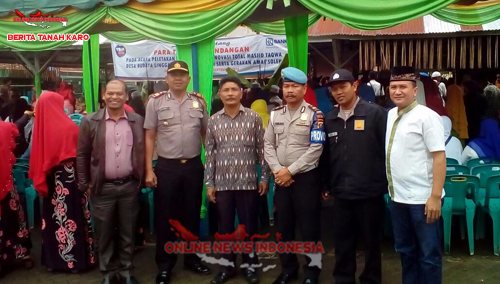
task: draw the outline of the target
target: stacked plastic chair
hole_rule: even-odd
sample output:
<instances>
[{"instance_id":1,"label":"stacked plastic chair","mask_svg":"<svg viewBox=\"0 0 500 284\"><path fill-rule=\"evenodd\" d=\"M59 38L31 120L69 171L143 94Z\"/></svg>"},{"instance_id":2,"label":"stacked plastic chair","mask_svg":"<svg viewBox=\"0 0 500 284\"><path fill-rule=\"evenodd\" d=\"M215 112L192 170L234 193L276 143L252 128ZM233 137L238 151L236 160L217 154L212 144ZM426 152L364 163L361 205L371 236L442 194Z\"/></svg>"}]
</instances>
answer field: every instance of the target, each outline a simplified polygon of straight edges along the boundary
<instances>
[{"instance_id":1,"label":"stacked plastic chair","mask_svg":"<svg viewBox=\"0 0 500 284\"><path fill-rule=\"evenodd\" d=\"M28 224L30 229L34 228L35 220L35 209L36 201L38 197L38 193L34 188L31 180L27 178L28 173L29 169L29 160L24 160L18 159L15 165L14 165L12 173L13 175L15 185L19 193L20 194L25 196L27 213Z\"/></svg>"}]
</instances>

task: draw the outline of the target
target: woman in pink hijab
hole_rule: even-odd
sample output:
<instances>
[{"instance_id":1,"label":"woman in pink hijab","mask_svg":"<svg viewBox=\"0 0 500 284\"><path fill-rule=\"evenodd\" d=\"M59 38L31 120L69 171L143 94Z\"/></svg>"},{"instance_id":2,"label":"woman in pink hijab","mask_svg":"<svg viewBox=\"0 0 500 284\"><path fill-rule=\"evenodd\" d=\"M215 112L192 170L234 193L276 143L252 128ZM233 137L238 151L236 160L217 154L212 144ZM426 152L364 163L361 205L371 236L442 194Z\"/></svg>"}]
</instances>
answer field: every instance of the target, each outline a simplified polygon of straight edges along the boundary
<instances>
[{"instance_id":1,"label":"woman in pink hijab","mask_svg":"<svg viewBox=\"0 0 500 284\"><path fill-rule=\"evenodd\" d=\"M64 100L64 108L68 110L68 114L73 114L74 112L76 100L73 93L72 87L70 87L68 83L64 81L61 81L59 88L56 92L63 96Z\"/></svg>"}]
</instances>

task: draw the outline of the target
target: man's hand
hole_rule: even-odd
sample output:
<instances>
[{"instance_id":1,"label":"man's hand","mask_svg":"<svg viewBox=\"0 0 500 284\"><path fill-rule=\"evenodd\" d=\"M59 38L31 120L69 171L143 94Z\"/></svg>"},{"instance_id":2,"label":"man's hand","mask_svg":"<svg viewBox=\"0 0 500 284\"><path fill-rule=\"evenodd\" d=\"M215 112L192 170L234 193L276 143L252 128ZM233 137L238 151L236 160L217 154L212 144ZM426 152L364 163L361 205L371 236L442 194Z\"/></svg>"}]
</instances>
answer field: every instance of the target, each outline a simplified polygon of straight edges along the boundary
<instances>
[{"instance_id":1,"label":"man's hand","mask_svg":"<svg viewBox=\"0 0 500 284\"><path fill-rule=\"evenodd\" d=\"M275 178L276 183L281 186L288 186L292 183L289 183L292 178L292 176L288 169L289 168L283 168L279 170L274 172Z\"/></svg>"},{"instance_id":2,"label":"man's hand","mask_svg":"<svg viewBox=\"0 0 500 284\"><path fill-rule=\"evenodd\" d=\"M215 187L209 187L211 188L207 188L207 196L210 202L215 203L216 203L216 199L215 194L216 192Z\"/></svg>"},{"instance_id":3,"label":"man's hand","mask_svg":"<svg viewBox=\"0 0 500 284\"><path fill-rule=\"evenodd\" d=\"M328 201L330 199L329 192L325 190L326 191L323 191L321 195L322 195L323 200Z\"/></svg>"},{"instance_id":4,"label":"man's hand","mask_svg":"<svg viewBox=\"0 0 500 284\"><path fill-rule=\"evenodd\" d=\"M267 194L268 190L268 184L263 182L262 182L260 183L259 184L259 195L262 196L266 194Z\"/></svg>"},{"instance_id":5,"label":"man's hand","mask_svg":"<svg viewBox=\"0 0 500 284\"><path fill-rule=\"evenodd\" d=\"M34 115L34 111L25 111L24 114L26 114L31 117L35 116Z\"/></svg>"},{"instance_id":6,"label":"man's hand","mask_svg":"<svg viewBox=\"0 0 500 284\"><path fill-rule=\"evenodd\" d=\"M441 216L441 200L440 196L435 196L431 195L427 201L425 207L425 214L427 217L427 223L429 224L433 223L438 220Z\"/></svg>"},{"instance_id":7,"label":"man's hand","mask_svg":"<svg viewBox=\"0 0 500 284\"><path fill-rule=\"evenodd\" d=\"M152 171L146 171L145 181L146 187L156 187L157 185L157 178L154 172L154 171L150 170Z\"/></svg>"},{"instance_id":8,"label":"man's hand","mask_svg":"<svg viewBox=\"0 0 500 284\"><path fill-rule=\"evenodd\" d=\"M91 196L91 188L88 188L85 192L87 196L87 198L90 198Z\"/></svg>"}]
</instances>

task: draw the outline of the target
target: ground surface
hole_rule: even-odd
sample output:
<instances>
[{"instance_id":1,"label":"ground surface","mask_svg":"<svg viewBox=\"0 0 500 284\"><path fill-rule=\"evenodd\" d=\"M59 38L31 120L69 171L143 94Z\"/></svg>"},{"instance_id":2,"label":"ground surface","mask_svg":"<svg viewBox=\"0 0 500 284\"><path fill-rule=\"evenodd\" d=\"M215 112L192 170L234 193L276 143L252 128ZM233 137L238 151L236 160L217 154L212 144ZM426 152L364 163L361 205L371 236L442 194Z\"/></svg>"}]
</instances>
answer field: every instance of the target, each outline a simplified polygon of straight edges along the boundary
<instances>
[{"instance_id":1,"label":"ground surface","mask_svg":"<svg viewBox=\"0 0 500 284\"><path fill-rule=\"evenodd\" d=\"M444 257L443 284L469 284L500 283L500 257L493 256L493 246L491 234L491 230L487 230L487 238L475 242L476 247L474 256L469 256L467 240L460 240L458 228L454 228L451 247L451 254ZM29 283L46 284L101 283L101 276L97 268L80 274L49 273L40 264L40 231L33 230L33 242L34 248L32 254L36 261L36 266L31 270L18 269L0 279L1 284L19 284ZM137 251L135 260L136 268L135 275L142 284L150 284L155 283L154 279L157 272L154 260L154 236L149 236L150 243ZM390 238L385 238L383 246L383 284L401 284L401 270L398 255L394 252ZM331 274L333 269L334 261L331 226L328 217L331 213L330 208L324 208L323 215L323 241L327 252L323 259L323 269L319 283L333 283ZM176 268L171 283L188 284L195 283L208 284L217 271L217 267L210 266L213 271L211 276L198 276L183 270L181 258ZM279 273L279 260L262 260L264 266L271 264L277 264L276 268L261 274L261 283L272 283ZM358 252L358 276L363 266L363 254ZM241 284L246 283L242 277L238 276L228 283ZM292 283L302 283L301 279Z\"/></svg>"}]
</instances>

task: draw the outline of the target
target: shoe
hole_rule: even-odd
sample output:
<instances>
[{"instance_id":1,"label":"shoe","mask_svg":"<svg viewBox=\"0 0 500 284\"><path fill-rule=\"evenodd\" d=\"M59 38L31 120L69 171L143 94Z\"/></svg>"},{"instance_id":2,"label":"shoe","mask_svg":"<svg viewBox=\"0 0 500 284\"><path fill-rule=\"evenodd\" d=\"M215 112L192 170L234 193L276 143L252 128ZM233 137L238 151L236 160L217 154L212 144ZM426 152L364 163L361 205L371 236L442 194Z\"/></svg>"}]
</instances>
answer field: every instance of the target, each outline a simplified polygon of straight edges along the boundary
<instances>
[{"instance_id":1,"label":"shoe","mask_svg":"<svg viewBox=\"0 0 500 284\"><path fill-rule=\"evenodd\" d=\"M296 280L298 277L298 272L293 272L295 273L281 273L278 277L273 283L274 284L286 284L292 281L292 280Z\"/></svg>"},{"instance_id":2,"label":"shoe","mask_svg":"<svg viewBox=\"0 0 500 284\"><path fill-rule=\"evenodd\" d=\"M121 284L140 284L138 280L133 276L131 276L129 277L124 278L121 280Z\"/></svg>"},{"instance_id":3,"label":"shoe","mask_svg":"<svg viewBox=\"0 0 500 284\"><path fill-rule=\"evenodd\" d=\"M214 284L221 284L226 282L234 276L226 273L220 273L209 283Z\"/></svg>"},{"instance_id":4,"label":"shoe","mask_svg":"<svg viewBox=\"0 0 500 284\"><path fill-rule=\"evenodd\" d=\"M211 273L211 270L207 267L202 264L202 263L197 263L193 264L186 264L184 265L184 269L189 270L201 275L207 275Z\"/></svg>"},{"instance_id":5,"label":"shoe","mask_svg":"<svg viewBox=\"0 0 500 284\"><path fill-rule=\"evenodd\" d=\"M111 279L107 277L103 279L101 283L102 284L116 284L117 282L115 277L111 278Z\"/></svg>"},{"instance_id":6,"label":"shoe","mask_svg":"<svg viewBox=\"0 0 500 284\"><path fill-rule=\"evenodd\" d=\"M167 271L163 271L159 273L156 278L156 283L159 284L166 284L170 282L171 274L171 272Z\"/></svg>"},{"instance_id":7,"label":"shoe","mask_svg":"<svg viewBox=\"0 0 500 284\"><path fill-rule=\"evenodd\" d=\"M245 280L250 284L255 284L259 283L259 279L258 275L256 271L251 271L250 269L246 269L244 273Z\"/></svg>"},{"instance_id":8,"label":"shoe","mask_svg":"<svg viewBox=\"0 0 500 284\"><path fill-rule=\"evenodd\" d=\"M318 281L314 279L309 278L305 278L303 282L303 284L318 284Z\"/></svg>"}]
</instances>

